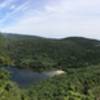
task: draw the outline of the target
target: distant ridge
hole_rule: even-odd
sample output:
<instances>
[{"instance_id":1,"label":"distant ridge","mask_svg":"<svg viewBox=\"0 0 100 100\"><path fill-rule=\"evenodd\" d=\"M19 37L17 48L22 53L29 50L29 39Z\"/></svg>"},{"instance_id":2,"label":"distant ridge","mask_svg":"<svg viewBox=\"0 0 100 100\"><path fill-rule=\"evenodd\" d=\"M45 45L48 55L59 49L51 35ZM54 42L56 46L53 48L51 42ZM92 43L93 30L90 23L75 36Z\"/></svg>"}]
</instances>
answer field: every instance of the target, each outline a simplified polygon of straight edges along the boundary
<instances>
[{"instance_id":1,"label":"distant ridge","mask_svg":"<svg viewBox=\"0 0 100 100\"><path fill-rule=\"evenodd\" d=\"M13 36L21 36L34 37L38 37L48 39L56 39L57 40L66 39L70 38L69 39L77 38L78 40L78 38L83 39L95 40L100 41L99 39L92 38L81 36L67 36L59 38L54 38L43 36L36 35L28 34L15 33L6 33L2 32L0 33L6 36L12 35Z\"/></svg>"}]
</instances>

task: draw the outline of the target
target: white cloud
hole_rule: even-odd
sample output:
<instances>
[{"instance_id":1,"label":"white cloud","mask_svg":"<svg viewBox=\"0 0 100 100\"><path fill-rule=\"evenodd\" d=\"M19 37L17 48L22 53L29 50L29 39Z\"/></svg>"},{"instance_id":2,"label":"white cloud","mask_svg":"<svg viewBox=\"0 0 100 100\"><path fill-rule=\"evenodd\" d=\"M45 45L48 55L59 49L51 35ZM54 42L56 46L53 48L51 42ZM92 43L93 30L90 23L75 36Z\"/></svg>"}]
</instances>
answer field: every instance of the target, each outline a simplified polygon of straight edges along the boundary
<instances>
[{"instance_id":1,"label":"white cloud","mask_svg":"<svg viewBox=\"0 0 100 100\"><path fill-rule=\"evenodd\" d=\"M75 35L88 36L86 37L99 38L100 36L100 27L99 29L100 23L100 1L98 0L62 0L58 0L58 2L54 3L53 1L51 2L47 1L49 2L44 6L44 9L39 11L35 10L31 10L29 13L28 11L24 17L17 22L13 26L7 27L4 28L4 31L17 33L30 34L40 35L50 37L59 37ZM31 13L35 13L35 15L33 14Z\"/></svg>"},{"instance_id":2,"label":"white cloud","mask_svg":"<svg viewBox=\"0 0 100 100\"><path fill-rule=\"evenodd\" d=\"M5 7L6 7L11 4L12 1L13 3L13 0L6 0L0 4L0 9L4 8Z\"/></svg>"},{"instance_id":3,"label":"white cloud","mask_svg":"<svg viewBox=\"0 0 100 100\"><path fill-rule=\"evenodd\" d=\"M12 10L16 8L16 4L15 6L14 4L10 6L11 11Z\"/></svg>"},{"instance_id":4,"label":"white cloud","mask_svg":"<svg viewBox=\"0 0 100 100\"><path fill-rule=\"evenodd\" d=\"M29 2L26 2L20 6L22 6L16 7L16 5L12 5L10 9L14 9L15 8L15 10L12 12L7 14L2 20L0 20L0 24L6 21L6 20L9 20L10 17L15 17L16 18L15 16L16 16L16 13L19 12L20 10L25 9L27 6ZM15 7L16 7L16 8ZM16 23L17 24L17 23Z\"/></svg>"}]
</instances>

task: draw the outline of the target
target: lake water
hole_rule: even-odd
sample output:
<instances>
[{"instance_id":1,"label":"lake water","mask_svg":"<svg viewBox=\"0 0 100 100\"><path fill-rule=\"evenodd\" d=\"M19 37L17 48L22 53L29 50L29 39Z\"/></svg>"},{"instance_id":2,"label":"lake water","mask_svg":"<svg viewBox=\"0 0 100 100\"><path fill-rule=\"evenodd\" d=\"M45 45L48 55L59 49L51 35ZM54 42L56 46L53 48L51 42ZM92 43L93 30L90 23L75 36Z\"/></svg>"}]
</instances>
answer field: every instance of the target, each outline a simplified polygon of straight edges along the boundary
<instances>
[{"instance_id":1,"label":"lake water","mask_svg":"<svg viewBox=\"0 0 100 100\"><path fill-rule=\"evenodd\" d=\"M38 83L43 80L45 80L49 78L50 77L54 77L52 76L64 74L65 72L61 70L50 71L46 72L40 72L42 73L38 72L33 72L32 70L26 69L20 69L12 67L5 67L7 68L3 68L11 73L11 80L15 82L20 86L23 87Z\"/></svg>"},{"instance_id":2,"label":"lake water","mask_svg":"<svg viewBox=\"0 0 100 100\"><path fill-rule=\"evenodd\" d=\"M38 83L39 81L47 79L49 76L44 73L34 72L28 69L21 69L9 67L5 69L11 73L11 80L17 83L18 85L24 87L22 86L26 86Z\"/></svg>"}]
</instances>

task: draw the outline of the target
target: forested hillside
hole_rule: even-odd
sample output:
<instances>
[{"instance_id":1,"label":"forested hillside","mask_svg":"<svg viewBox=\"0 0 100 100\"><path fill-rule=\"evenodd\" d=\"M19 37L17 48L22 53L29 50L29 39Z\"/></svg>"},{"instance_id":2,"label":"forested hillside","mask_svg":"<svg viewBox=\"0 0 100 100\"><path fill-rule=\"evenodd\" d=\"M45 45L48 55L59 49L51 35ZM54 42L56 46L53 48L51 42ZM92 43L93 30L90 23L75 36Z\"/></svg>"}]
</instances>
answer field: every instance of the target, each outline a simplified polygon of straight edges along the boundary
<instances>
[{"instance_id":1,"label":"forested hillside","mask_svg":"<svg viewBox=\"0 0 100 100\"><path fill-rule=\"evenodd\" d=\"M61 39L49 39L40 37L32 36L19 35L7 34L1 34L0 37L0 60L1 64L17 66L18 67L32 68L34 70L44 70L60 68L64 70L65 70L70 67L75 67L73 68L80 67L85 67L91 65L99 64L100 62L100 41L94 40L89 39L80 37L73 37Z\"/></svg>"},{"instance_id":2,"label":"forested hillside","mask_svg":"<svg viewBox=\"0 0 100 100\"><path fill-rule=\"evenodd\" d=\"M0 34L0 66L4 68L4 66L8 66L12 67L13 66L18 68L31 69L34 71L42 71L60 69L65 71L65 74L58 76L51 77L45 80L41 81L36 84L30 85L30 86L26 88L20 87L19 86L16 82L11 80L11 75L8 71L1 68L0 69L0 100L99 100L100 96L100 66L100 41L85 38L79 37L73 37L61 39L49 39L40 37L32 36L19 35L7 34Z\"/></svg>"}]
</instances>

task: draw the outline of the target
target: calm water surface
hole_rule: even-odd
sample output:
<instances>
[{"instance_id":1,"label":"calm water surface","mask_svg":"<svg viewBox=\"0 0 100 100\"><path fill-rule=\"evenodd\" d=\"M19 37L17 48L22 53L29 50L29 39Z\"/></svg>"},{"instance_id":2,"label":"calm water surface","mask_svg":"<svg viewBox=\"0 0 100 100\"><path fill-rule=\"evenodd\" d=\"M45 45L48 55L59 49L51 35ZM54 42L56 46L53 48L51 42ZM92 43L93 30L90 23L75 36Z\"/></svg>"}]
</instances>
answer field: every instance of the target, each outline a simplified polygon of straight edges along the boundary
<instances>
[{"instance_id":1,"label":"calm water surface","mask_svg":"<svg viewBox=\"0 0 100 100\"><path fill-rule=\"evenodd\" d=\"M20 86L26 86L38 83L39 82L42 80L44 80L48 78L50 76L47 75L43 72L44 73L34 72L28 69L21 69L9 67L10 68L7 68L5 69L11 73L11 80L15 82Z\"/></svg>"},{"instance_id":2,"label":"calm water surface","mask_svg":"<svg viewBox=\"0 0 100 100\"><path fill-rule=\"evenodd\" d=\"M48 79L50 77L52 77L56 75L60 75L66 73L64 71L60 70L54 70L46 72L40 72L42 73L36 72L31 71L33 70L25 69L20 69L12 67L5 67L4 69L11 73L11 80L15 82L20 86L22 87L29 86L30 85L39 83L40 81Z\"/></svg>"}]
</instances>

